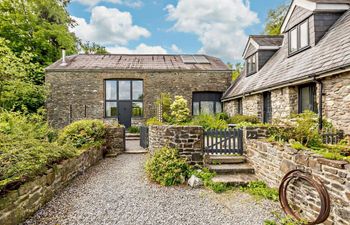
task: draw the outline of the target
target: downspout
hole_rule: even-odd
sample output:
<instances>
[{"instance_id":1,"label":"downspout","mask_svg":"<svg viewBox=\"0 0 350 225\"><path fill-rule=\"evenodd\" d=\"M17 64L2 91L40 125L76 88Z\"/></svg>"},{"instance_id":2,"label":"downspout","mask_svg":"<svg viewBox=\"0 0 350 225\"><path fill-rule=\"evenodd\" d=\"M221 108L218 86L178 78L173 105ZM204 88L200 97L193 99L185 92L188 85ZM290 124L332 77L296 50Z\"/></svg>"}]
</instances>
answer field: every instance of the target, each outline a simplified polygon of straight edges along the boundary
<instances>
[{"instance_id":1,"label":"downspout","mask_svg":"<svg viewBox=\"0 0 350 225\"><path fill-rule=\"evenodd\" d=\"M318 107L319 123L319 131L321 132L323 128L323 101L322 97L323 95L323 84L320 80L316 80L316 79L314 76L314 80L319 86L319 103Z\"/></svg>"}]
</instances>

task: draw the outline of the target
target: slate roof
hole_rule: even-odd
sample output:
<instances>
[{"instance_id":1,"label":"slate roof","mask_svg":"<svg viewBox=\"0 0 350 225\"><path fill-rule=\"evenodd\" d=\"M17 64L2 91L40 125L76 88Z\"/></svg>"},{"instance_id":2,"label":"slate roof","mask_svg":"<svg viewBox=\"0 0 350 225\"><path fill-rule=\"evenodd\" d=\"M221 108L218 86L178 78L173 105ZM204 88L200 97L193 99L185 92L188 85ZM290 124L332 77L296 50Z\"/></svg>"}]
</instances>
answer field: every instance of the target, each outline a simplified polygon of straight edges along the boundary
<instances>
[{"instance_id":1,"label":"slate roof","mask_svg":"<svg viewBox=\"0 0 350 225\"><path fill-rule=\"evenodd\" d=\"M140 55L118 54L96 55L90 55L81 54L77 55L69 56L66 58L67 66L61 66L62 60L58 61L46 68L46 71L58 71L91 70L150 70L155 71L159 70L170 71L174 70L193 71L230 71L226 64L224 63L218 58L204 55L208 59L209 63L194 63L190 64L182 62L181 55Z\"/></svg>"},{"instance_id":2,"label":"slate roof","mask_svg":"<svg viewBox=\"0 0 350 225\"><path fill-rule=\"evenodd\" d=\"M283 45L272 57L265 65L264 67L255 74L247 77L243 72L238 81L232 84L228 91L224 95L223 99L227 99L236 97L253 92L261 91L294 81L302 80L316 74L320 74L341 68L350 66L350 10L346 11L316 45L298 54L288 58L288 48L285 37Z\"/></svg>"},{"instance_id":3,"label":"slate roof","mask_svg":"<svg viewBox=\"0 0 350 225\"><path fill-rule=\"evenodd\" d=\"M278 35L274 36L268 35L252 35L250 36L258 45L263 46L281 46L283 41L283 35Z\"/></svg>"}]
</instances>

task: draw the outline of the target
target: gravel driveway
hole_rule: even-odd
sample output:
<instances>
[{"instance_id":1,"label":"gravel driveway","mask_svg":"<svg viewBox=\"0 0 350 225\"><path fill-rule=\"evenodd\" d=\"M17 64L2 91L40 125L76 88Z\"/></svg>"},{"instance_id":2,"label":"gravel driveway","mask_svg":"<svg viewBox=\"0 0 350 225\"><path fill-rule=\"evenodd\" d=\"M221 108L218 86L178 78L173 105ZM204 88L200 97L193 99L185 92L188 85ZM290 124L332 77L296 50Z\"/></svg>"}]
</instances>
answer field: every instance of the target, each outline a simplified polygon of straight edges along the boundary
<instances>
[{"instance_id":1,"label":"gravel driveway","mask_svg":"<svg viewBox=\"0 0 350 225\"><path fill-rule=\"evenodd\" d=\"M239 192L232 192L225 194L216 194L211 191L203 189L192 189L186 186L166 188L150 183L145 176L143 169L146 155L129 155L125 154L113 159L107 159L90 169L83 175L77 178L42 209L37 212L31 219L27 220L24 224L77 224L86 225L95 224L142 225L146 224L153 225L163 224L170 225L185 225L189 224L204 225L229 225L261 225L265 219L271 216L270 212L278 209L278 204L267 201L256 202L253 198L246 194Z\"/></svg>"}]
</instances>

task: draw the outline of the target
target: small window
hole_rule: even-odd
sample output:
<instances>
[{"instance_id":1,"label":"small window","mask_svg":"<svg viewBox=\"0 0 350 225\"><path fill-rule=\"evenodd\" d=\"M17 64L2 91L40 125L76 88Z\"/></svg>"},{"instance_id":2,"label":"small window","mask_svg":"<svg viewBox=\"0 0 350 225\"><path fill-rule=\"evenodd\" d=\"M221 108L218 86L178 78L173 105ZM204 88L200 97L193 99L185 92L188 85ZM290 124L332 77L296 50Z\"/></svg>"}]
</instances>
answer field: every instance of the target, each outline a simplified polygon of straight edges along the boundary
<instances>
[{"instance_id":1,"label":"small window","mask_svg":"<svg viewBox=\"0 0 350 225\"><path fill-rule=\"evenodd\" d=\"M299 104L298 111L300 113L302 113L307 110L315 112L317 112L316 99L316 85L314 84L307 84L309 85L304 85L299 87L299 96L298 100Z\"/></svg>"},{"instance_id":2,"label":"small window","mask_svg":"<svg viewBox=\"0 0 350 225\"><path fill-rule=\"evenodd\" d=\"M117 106L117 102L106 102L106 117L117 117L118 113Z\"/></svg>"},{"instance_id":3,"label":"small window","mask_svg":"<svg viewBox=\"0 0 350 225\"><path fill-rule=\"evenodd\" d=\"M295 53L301 51L309 46L309 33L308 20L306 20L306 21L298 25L289 32L289 52L290 54Z\"/></svg>"},{"instance_id":4,"label":"small window","mask_svg":"<svg viewBox=\"0 0 350 225\"><path fill-rule=\"evenodd\" d=\"M129 81L119 81L119 100L130 100L131 98L131 82Z\"/></svg>"},{"instance_id":5,"label":"small window","mask_svg":"<svg viewBox=\"0 0 350 225\"><path fill-rule=\"evenodd\" d=\"M309 23L305 22L300 25L300 48L304 48L308 46L309 45L308 28L308 24Z\"/></svg>"},{"instance_id":6,"label":"small window","mask_svg":"<svg viewBox=\"0 0 350 225\"><path fill-rule=\"evenodd\" d=\"M132 88L133 92L132 94L133 96L132 95L133 100L142 100L143 98L143 81L132 81Z\"/></svg>"},{"instance_id":7,"label":"small window","mask_svg":"<svg viewBox=\"0 0 350 225\"><path fill-rule=\"evenodd\" d=\"M200 112L199 102L193 102L193 115L197 116L198 114L199 116Z\"/></svg>"},{"instance_id":8,"label":"small window","mask_svg":"<svg viewBox=\"0 0 350 225\"><path fill-rule=\"evenodd\" d=\"M297 28L296 28L292 30L290 34L290 52L294 52L298 50L298 37Z\"/></svg>"},{"instance_id":9,"label":"small window","mask_svg":"<svg viewBox=\"0 0 350 225\"><path fill-rule=\"evenodd\" d=\"M117 81L106 81L106 100L117 100Z\"/></svg>"},{"instance_id":10,"label":"small window","mask_svg":"<svg viewBox=\"0 0 350 225\"><path fill-rule=\"evenodd\" d=\"M257 66L256 59L257 55L256 53L251 56L247 58L247 71L248 75L251 75L257 72Z\"/></svg>"},{"instance_id":11,"label":"small window","mask_svg":"<svg viewBox=\"0 0 350 225\"><path fill-rule=\"evenodd\" d=\"M142 117L143 115L143 103L141 102L133 102L132 105L132 117Z\"/></svg>"},{"instance_id":12,"label":"small window","mask_svg":"<svg viewBox=\"0 0 350 225\"><path fill-rule=\"evenodd\" d=\"M241 115L243 115L243 103L242 98L238 98L240 99L237 99L237 113Z\"/></svg>"}]
</instances>

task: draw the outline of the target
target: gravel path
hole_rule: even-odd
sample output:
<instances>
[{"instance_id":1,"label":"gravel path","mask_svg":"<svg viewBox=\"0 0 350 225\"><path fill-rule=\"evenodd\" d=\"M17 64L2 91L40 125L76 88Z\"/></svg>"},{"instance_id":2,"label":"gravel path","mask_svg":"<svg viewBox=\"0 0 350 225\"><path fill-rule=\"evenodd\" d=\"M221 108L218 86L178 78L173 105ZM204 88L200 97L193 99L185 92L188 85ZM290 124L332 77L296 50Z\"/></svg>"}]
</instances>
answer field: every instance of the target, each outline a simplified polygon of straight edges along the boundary
<instances>
[{"instance_id":1,"label":"gravel path","mask_svg":"<svg viewBox=\"0 0 350 225\"><path fill-rule=\"evenodd\" d=\"M266 218L270 217L271 212L278 208L278 204L267 201L255 202L253 198L246 194L239 192L233 192L219 195L204 189L191 189L186 186L166 188L150 183L144 175L143 167L146 155L129 155L125 154L113 159L107 159L90 169L83 175L77 178L63 191L57 195L42 209L37 212L31 219L27 220L24 224L76 224L87 225L94 224L98 225L107 224L130 225L156 225L160 224L179 225L195 224L200 225L261 225Z\"/></svg>"}]
</instances>

